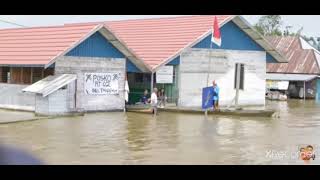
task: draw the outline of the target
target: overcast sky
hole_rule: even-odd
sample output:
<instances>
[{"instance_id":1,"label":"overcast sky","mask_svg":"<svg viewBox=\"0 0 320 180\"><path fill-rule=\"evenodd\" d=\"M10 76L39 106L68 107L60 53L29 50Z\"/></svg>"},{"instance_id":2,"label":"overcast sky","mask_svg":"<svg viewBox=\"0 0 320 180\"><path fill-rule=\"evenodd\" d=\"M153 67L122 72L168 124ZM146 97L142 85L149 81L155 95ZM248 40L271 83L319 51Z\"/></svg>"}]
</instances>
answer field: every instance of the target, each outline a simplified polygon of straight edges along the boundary
<instances>
[{"instance_id":1,"label":"overcast sky","mask_svg":"<svg viewBox=\"0 0 320 180\"><path fill-rule=\"evenodd\" d=\"M20 26L12 25L7 23L1 22L1 20L8 21L30 27L35 26L61 25L65 23L83 22L104 21L112 20L135 19L144 18L165 17L170 15L0 15L0 28L7 28L18 27ZM311 36L320 37L320 20L320 15L282 15L282 19L284 23L283 27L288 26L292 26L292 30L296 31L303 26L303 30L302 33ZM244 15L245 18L252 24L256 23L260 15Z\"/></svg>"}]
</instances>

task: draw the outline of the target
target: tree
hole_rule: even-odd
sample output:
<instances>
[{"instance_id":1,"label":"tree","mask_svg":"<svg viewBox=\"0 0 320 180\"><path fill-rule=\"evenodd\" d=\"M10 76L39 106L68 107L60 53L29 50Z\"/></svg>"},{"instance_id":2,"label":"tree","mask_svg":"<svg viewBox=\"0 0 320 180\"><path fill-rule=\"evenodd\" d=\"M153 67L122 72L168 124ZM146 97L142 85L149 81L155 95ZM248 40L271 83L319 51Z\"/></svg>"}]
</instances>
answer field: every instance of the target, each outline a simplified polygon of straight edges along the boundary
<instances>
[{"instance_id":1,"label":"tree","mask_svg":"<svg viewBox=\"0 0 320 180\"><path fill-rule=\"evenodd\" d=\"M268 35L273 35L282 36L282 31L280 30L283 22L280 15L265 15L261 17L260 18L256 24L254 25L255 29L263 35L265 36ZM286 32L287 34L289 33L287 32Z\"/></svg>"},{"instance_id":2,"label":"tree","mask_svg":"<svg viewBox=\"0 0 320 180\"><path fill-rule=\"evenodd\" d=\"M281 28L283 24L282 20L280 15L263 15L265 16L261 16L257 23L254 26L255 29L264 36L295 36L300 37L302 38L312 46L317 49L320 50L320 37L316 38L307 36L302 34L303 27L302 27L296 32L291 32L292 26L285 26L285 28L283 32L282 32Z\"/></svg>"}]
</instances>

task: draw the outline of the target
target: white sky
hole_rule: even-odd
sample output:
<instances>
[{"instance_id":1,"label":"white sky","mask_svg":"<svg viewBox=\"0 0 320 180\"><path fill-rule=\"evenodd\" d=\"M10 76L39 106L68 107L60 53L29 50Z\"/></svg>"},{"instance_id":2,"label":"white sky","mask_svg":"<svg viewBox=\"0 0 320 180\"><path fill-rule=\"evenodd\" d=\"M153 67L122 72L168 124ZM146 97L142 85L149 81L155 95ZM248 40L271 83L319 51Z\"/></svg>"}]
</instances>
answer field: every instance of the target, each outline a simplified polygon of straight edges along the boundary
<instances>
[{"instance_id":1,"label":"white sky","mask_svg":"<svg viewBox=\"0 0 320 180\"><path fill-rule=\"evenodd\" d=\"M35 26L61 25L65 23L86 22L103 21L114 20L133 19L146 18L163 17L167 17L171 15L0 15L0 20L10 21L16 23L30 27ZM320 15L282 15L282 19L284 23L284 27L288 25L294 27L291 29L295 31L303 26L303 29L302 33L309 36L320 37L320 20ZM245 18L252 24L256 23L260 15L244 15ZM6 28L19 27L14 25L8 24L0 21L0 28Z\"/></svg>"}]
</instances>

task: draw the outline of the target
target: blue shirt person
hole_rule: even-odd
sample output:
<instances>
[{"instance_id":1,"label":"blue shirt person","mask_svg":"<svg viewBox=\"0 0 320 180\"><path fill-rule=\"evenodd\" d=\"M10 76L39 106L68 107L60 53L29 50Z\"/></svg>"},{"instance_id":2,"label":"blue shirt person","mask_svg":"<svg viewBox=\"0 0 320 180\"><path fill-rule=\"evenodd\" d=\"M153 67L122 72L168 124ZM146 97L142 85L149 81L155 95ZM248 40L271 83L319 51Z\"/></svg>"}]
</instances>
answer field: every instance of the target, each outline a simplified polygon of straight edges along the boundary
<instances>
[{"instance_id":1,"label":"blue shirt person","mask_svg":"<svg viewBox=\"0 0 320 180\"><path fill-rule=\"evenodd\" d=\"M213 111L217 110L218 109L219 93L220 90L215 80L214 79L212 88L213 100Z\"/></svg>"},{"instance_id":2,"label":"blue shirt person","mask_svg":"<svg viewBox=\"0 0 320 180\"><path fill-rule=\"evenodd\" d=\"M215 100L213 101L218 101L219 99L219 88L217 85L213 88L214 94L213 99Z\"/></svg>"},{"instance_id":3,"label":"blue shirt person","mask_svg":"<svg viewBox=\"0 0 320 180\"><path fill-rule=\"evenodd\" d=\"M142 96L140 101L144 104L147 104L149 99L148 96L148 90L145 90L143 96Z\"/></svg>"}]
</instances>

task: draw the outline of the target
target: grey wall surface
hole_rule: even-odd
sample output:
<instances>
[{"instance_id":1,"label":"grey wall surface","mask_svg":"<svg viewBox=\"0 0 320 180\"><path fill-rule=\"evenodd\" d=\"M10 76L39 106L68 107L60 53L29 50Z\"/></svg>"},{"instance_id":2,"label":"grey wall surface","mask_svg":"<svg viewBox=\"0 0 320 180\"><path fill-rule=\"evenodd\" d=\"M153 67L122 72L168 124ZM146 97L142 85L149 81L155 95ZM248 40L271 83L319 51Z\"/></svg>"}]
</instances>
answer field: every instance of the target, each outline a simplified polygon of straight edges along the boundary
<instances>
[{"instance_id":1,"label":"grey wall surface","mask_svg":"<svg viewBox=\"0 0 320 180\"><path fill-rule=\"evenodd\" d=\"M265 105L265 95L266 57L266 53L262 51L247 51L225 50L220 50L198 49L193 48L185 51L181 54L179 76L179 106L194 107L201 107L202 101L202 88L209 86L212 86L212 81L215 80L220 88L220 97L219 104L222 106L226 106L230 105L235 96L234 82L235 76L235 63L245 63L244 90L239 91L239 105ZM209 84L207 84L207 77L209 71ZM211 64L208 63L211 56Z\"/></svg>"},{"instance_id":2,"label":"grey wall surface","mask_svg":"<svg viewBox=\"0 0 320 180\"><path fill-rule=\"evenodd\" d=\"M24 106L34 108L35 102L35 95L31 93L23 93L22 90L23 89L29 85L20 85L12 84L0 83L0 106L2 107L11 106L15 106L19 107L20 106Z\"/></svg>"},{"instance_id":3,"label":"grey wall surface","mask_svg":"<svg viewBox=\"0 0 320 180\"><path fill-rule=\"evenodd\" d=\"M125 72L125 58L114 59L116 58L100 58L84 57L80 57L64 56L56 61L55 70L55 75L64 74L77 74L76 95L76 107L78 110L89 111L105 111L120 110L124 109L125 105L124 94ZM120 73L119 88L119 94L115 95L89 95L85 94L84 89L84 74L87 73L114 73L112 72Z\"/></svg>"},{"instance_id":4,"label":"grey wall surface","mask_svg":"<svg viewBox=\"0 0 320 180\"><path fill-rule=\"evenodd\" d=\"M35 100L35 113L46 115L49 114L49 98L47 97L42 97L42 95L35 95L36 99Z\"/></svg>"},{"instance_id":5,"label":"grey wall surface","mask_svg":"<svg viewBox=\"0 0 320 180\"><path fill-rule=\"evenodd\" d=\"M58 90L48 96L44 97L41 96L43 95L36 95L36 101L35 112L38 114L48 115L52 115L63 114L69 112L68 102L67 100L68 98L67 93L68 95L67 89L62 89Z\"/></svg>"},{"instance_id":6,"label":"grey wall surface","mask_svg":"<svg viewBox=\"0 0 320 180\"><path fill-rule=\"evenodd\" d=\"M75 91L74 86L75 82L73 82L68 85L66 89L60 89L45 97L42 97L42 95L36 95L36 100L35 111L37 114L48 115L57 115L69 113L69 112L74 111L75 103L74 98L75 100L74 94L75 96L74 89Z\"/></svg>"}]
</instances>

